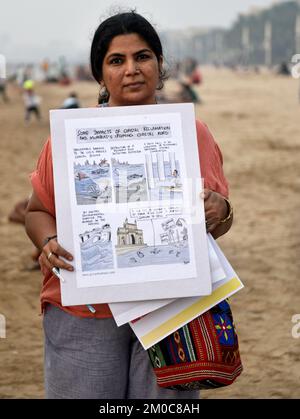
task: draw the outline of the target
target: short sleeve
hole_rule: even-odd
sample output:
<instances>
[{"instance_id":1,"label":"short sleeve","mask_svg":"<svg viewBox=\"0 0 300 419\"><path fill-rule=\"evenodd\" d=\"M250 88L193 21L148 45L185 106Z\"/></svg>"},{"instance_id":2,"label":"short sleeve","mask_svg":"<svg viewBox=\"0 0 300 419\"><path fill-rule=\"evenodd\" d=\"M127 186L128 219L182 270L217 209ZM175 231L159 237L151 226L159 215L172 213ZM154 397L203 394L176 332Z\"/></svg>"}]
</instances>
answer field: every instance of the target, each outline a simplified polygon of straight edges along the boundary
<instances>
[{"instance_id":1,"label":"short sleeve","mask_svg":"<svg viewBox=\"0 0 300 419\"><path fill-rule=\"evenodd\" d=\"M207 126L201 121L197 120L196 122L197 134L198 148L201 171L202 176L204 179L205 188L207 188L219 193L225 197L229 197L229 192L228 183L225 177L223 169L223 159L221 151L213 136L210 132Z\"/></svg>"},{"instance_id":2,"label":"short sleeve","mask_svg":"<svg viewBox=\"0 0 300 419\"><path fill-rule=\"evenodd\" d=\"M45 144L43 148L39 157L36 169L30 176L32 186L34 191L43 205L51 215L55 216L54 184L53 177L53 165L52 160L51 139L49 138Z\"/></svg>"}]
</instances>

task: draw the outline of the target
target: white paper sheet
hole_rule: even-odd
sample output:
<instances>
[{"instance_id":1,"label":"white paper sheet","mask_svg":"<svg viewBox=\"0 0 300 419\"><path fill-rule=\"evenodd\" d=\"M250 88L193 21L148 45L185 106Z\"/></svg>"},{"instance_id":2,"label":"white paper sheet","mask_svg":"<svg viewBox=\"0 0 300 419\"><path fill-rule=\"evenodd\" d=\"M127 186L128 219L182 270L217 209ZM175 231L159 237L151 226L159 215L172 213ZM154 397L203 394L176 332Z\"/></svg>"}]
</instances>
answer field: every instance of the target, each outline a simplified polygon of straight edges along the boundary
<instances>
[{"instance_id":1,"label":"white paper sheet","mask_svg":"<svg viewBox=\"0 0 300 419\"><path fill-rule=\"evenodd\" d=\"M157 310L135 321L130 323L131 327L145 349L147 349L175 331L211 308L215 305L239 291L244 287L236 273L215 241L212 240L213 246L224 269L226 274L226 279L218 282L213 285L213 293L209 296L199 298L195 297L182 299L178 299L164 307Z\"/></svg>"},{"instance_id":2,"label":"white paper sheet","mask_svg":"<svg viewBox=\"0 0 300 419\"><path fill-rule=\"evenodd\" d=\"M111 311L118 326L121 326L133 320L141 317L147 314L165 306L169 304L175 300L171 299L169 300L161 300L149 301L121 303L117 303L109 304ZM215 284L220 281L226 278L226 274L219 260L213 245L212 242L213 238L209 233L208 238L208 246L210 267L211 271L212 283Z\"/></svg>"}]
</instances>

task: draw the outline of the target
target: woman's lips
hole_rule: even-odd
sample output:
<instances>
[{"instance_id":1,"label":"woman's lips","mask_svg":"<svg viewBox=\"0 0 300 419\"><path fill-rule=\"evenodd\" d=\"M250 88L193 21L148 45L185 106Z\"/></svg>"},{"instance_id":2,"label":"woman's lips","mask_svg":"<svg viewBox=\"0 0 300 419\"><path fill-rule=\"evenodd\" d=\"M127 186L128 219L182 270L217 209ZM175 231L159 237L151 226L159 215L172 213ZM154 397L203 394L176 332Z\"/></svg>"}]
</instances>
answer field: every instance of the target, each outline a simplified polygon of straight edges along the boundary
<instances>
[{"instance_id":1,"label":"woman's lips","mask_svg":"<svg viewBox=\"0 0 300 419\"><path fill-rule=\"evenodd\" d=\"M143 82L133 82L135 83L130 83L125 85L126 88L137 88L143 85L145 83Z\"/></svg>"}]
</instances>

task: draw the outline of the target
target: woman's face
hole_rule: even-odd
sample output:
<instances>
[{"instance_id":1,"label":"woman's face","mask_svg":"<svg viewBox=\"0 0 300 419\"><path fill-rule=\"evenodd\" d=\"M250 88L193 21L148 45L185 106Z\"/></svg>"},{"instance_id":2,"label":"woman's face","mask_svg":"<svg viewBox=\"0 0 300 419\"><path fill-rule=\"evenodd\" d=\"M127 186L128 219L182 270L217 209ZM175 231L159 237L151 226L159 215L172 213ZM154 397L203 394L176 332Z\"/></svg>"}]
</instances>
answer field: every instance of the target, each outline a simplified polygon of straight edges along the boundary
<instances>
[{"instance_id":1,"label":"woman's face","mask_svg":"<svg viewBox=\"0 0 300 419\"><path fill-rule=\"evenodd\" d=\"M109 102L109 106L144 105L155 103L155 93L159 80L159 74L162 63L162 59L158 62L157 57L146 42L137 34L118 35L112 40L103 62L103 77L102 84L104 84L110 95Z\"/></svg>"}]
</instances>

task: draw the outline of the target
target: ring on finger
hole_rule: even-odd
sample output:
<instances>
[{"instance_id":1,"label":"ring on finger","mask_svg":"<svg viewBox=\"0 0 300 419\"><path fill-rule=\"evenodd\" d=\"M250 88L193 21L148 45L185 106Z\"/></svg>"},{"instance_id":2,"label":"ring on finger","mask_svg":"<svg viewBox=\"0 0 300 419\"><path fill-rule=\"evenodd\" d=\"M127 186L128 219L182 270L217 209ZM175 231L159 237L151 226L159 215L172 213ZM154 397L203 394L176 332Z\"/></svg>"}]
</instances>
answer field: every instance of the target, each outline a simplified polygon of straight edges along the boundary
<instances>
[{"instance_id":1,"label":"ring on finger","mask_svg":"<svg viewBox=\"0 0 300 419\"><path fill-rule=\"evenodd\" d=\"M54 253L50 252L47 257L47 258L50 262L50 258L51 258L53 254Z\"/></svg>"}]
</instances>

